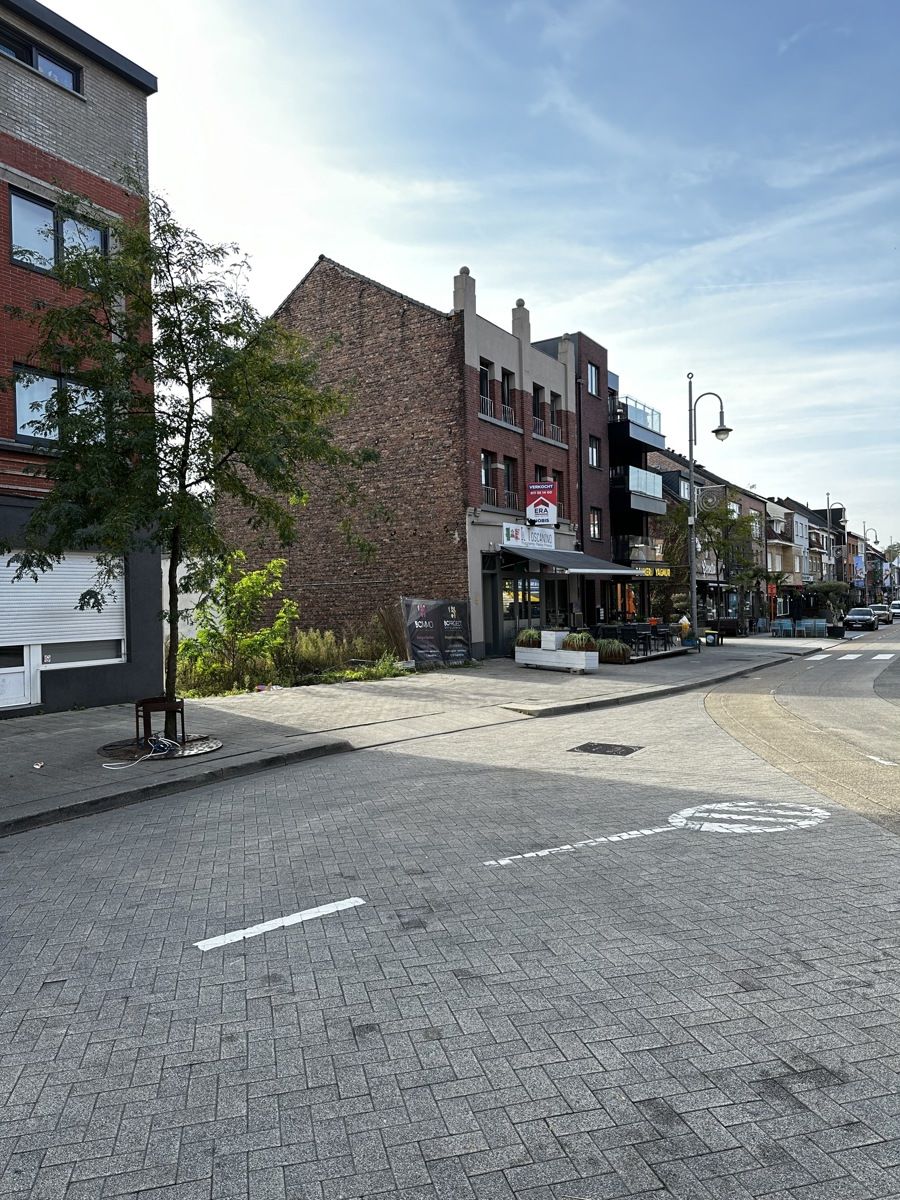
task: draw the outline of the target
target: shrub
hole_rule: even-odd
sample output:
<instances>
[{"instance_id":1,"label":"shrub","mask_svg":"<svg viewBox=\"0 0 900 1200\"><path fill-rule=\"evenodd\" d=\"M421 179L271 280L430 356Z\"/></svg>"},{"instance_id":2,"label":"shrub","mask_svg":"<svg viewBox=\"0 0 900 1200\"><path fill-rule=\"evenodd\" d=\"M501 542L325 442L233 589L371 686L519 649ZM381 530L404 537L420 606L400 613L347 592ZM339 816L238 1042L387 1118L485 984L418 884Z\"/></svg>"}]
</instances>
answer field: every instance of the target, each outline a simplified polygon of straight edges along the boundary
<instances>
[{"instance_id":1,"label":"shrub","mask_svg":"<svg viewBox=\"0 0 900 1200\"><path fill-rule=\"evenodd\" d=\"M624 664L629 662L631 657L630 647L621 641L614 639L602 639L597 644L599 661L607 663L615 663Z\"/></svg>"},{"instance_id":2,"label":"shrub","mask_svg":"<svg viewBox=\"0 0 900 1200\"><path fill-rule=\"evenodd\" d=\"M521 629L516 638L515 645L521 647L527 647L531 648L540 647L541 641L541 635L539 630L532 627Z\"/></svg>"},{"instance_id":3,"label":"shrub","mask_svg":"<svg viewBox=\"0 0 900 1200\"><path fill-rule=\"evenodd\" d=\"M569 633L563 640L562 645L562 650L587 651L596 651L598 643L590 633L584 630Z\"/></svg>"}]
</instances>

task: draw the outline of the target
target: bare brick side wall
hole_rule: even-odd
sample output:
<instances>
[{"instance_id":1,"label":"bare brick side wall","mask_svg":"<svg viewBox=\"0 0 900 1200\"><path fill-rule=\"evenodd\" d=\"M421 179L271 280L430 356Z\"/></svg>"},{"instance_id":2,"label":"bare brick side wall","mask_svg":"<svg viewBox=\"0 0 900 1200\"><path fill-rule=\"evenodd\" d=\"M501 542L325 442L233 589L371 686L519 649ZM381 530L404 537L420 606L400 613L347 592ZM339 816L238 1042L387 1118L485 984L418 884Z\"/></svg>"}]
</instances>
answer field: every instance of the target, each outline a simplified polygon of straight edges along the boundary
<instances>
[{"instance_id":1,"label":"bare brick side wall","mask_svg":"<svg viewBox=\"0 0 900 1200\"><path fill-rule=\"evenodd\" d=\"M339 444L354 448L372 447L381 459L360 474L362 501L351 515L355 530L374 544L375 556L367 561L348 544L338 528L337 488L319 469L309 470L310 503L301 516L299 539L287 551L270 542L252 543L242 511L232 503L219 504L219 522L235 546L243 547L254 564L276 555L288 558L285 593L299 601L302 625L348 631L361 626L384 604L395 604L401 595L465 598L468 590L466 556L465 435L463 405L463 354L461 318L442 315L324 259L319 261L279 310L279 318L305 336L318 362L321 383L338 387L351 397L351 411L334 425Z\"/></svg>"}]
</instances>

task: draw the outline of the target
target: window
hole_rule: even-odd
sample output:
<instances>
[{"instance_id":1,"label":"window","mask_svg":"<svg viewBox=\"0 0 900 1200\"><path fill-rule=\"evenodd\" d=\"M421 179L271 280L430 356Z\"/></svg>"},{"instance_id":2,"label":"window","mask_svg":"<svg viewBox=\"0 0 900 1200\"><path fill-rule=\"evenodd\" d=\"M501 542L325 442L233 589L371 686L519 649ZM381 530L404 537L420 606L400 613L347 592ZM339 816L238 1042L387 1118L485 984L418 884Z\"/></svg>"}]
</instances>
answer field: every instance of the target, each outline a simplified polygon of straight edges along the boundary
<instances>
[{"instance_id":1,"label":"window","mask_svg":"<svg viewBox=\"0 0 900 1200\"><path fill-rule=\"evenodd\" d=\"M553 440L562 441L562 435L561 397L558 393L550 392L550 436Z\"/></svg>"},{"instance_id":2,"label":"window","mask_svg":"<svg viewBox=\"0 0 900 1200\"><path fill-rule=\"evenodd\" d=\"M61 214L51 203L11 191L12 258L15 262L41 270L51 270L62 258L67 250L93 250L103 254L106 250L106 236L104 231L92 225Z\"/></svg>"},{"instance_id":3,"label":"window","mask_svg":"<svg viewBox=\"0 0 900 1200\"><path fill-rule=\"evenodd\" d=\"M730 515L734 518L739 518L741 515L741 506L739 502L735 501L728 501L728 508Z\"/></svg>"},{"instance_id":4,"label":"window","mask_svg":"<svg viewBox=\"0 0 900 1200\"><path fill-rule=\"evenodd\" d=\"M545 466L536 464L534 468L535 480L539 482L546 481L547 479L547 469Z\"/></svg>"},{"instance_id":5,"label":"window","mask_svg":"<svg viewBox=\"0 0 900 1200\"><path fill-rule=\"evenodd\" d=\"M602 510L591 506L590 511L590 535L591 539L598 540L602 539Z\"/></svg>"},{"instance_id":6,"label":"window","mask_svg":"<svg viewBox=\"0 0 900 1200\"><path fill-rule=\"evenodd\" d=\"M479 376L479 390L481 398L490 398L490 393L491 369L492 364L486 360L482 359L480 363Z\"/></svg>"},{"instance_id":7,"label":"window","mask_svg":"<svg viewBox=\"0 0 900 1200\"><path fill-rule=\"evenodd\" d=\"M599 371L597 366L588 362L588 390L590 394L598 396L600 395Z\"/></svg>"},{"instance_id":8,"label":"window","mask_svg":"<svg viewBox=\"0 0 900 1200\"><path fill-rule=\"evenodd\" d=\"M93 393L87 388L73 380L41 373L35 373L29 370L27 375L21 367L15 382L16 412L16 433L19 438L34 441L52 441L57 439L57 430L36 431L35 426L43 420L48 405L53 400L67 402L70 410L75 411L93 397Z\"/></svg>"},{"instance_id":9,"label":"window","mask_svg":"<svg viewBox=\"0 0 900 1200\"><path fill-rule=\"evenodd\" d=\"M557 485L557 499L558 517L564 517L564 483L562 471L552 470L552 479Z\"/></svg>"},{"instance_id":10,"label":"window","mask_svg":"<svg viewBox=\"0 0 900 1200\"><path fill-rule=\"evenodd\" d=\"M81 92L81 69L74 64L34 43L24 35L4 25L0 25L0 54L23 63L71 92Z\"/></svg>"},{"instance_id":11,"label":"window","mask_svg":"<svg viewBox=\"0 0 900 1200\"><path fill-rule=\"evenodd\" d=\"M683 501L690 501L690 480L681 479L679 484L680 496Z\"/></svg>"},{"instance_id":12,"label":"window","mask_svg":"<svg viewBox=\"0 0 900 1200\"><path fill-rule=\"evenodd\" d=\"M494 468L496 464L496 457L493 453L483 450L481 454L481 466L482 500L483 504L497 505L497 491L494 480Z\"/></svg>"},{"instance_id":13,"label":"window","mask_svg":"<svg viewBox=\"0 0 900 1200\"><path fill-rule=\"evenodd\" d=\"M515 412L512 393L513 389L514 379L513 373L503 369L501 376L501 390L502 420L508 424L515 424Z\"/></svg>"},{"instance_id":14,"label":"window","mask_svg":"<svg viewBox=\"0 0 900 1200\"><path fill-rule=\"evenodd\" d=\"M518 497L516 489L516 460L510 457L503 457L503 486L504 490L503 501L503 506L509 508L518 508Z\"/></svg>"},{"instance_id":15,"label":"window","mask_svg":"<svg viewBox=\"0 0 900 1200\"><path fill-rule=\"evenodd\" d=\"M599 437L589 434L588 457L589 466L595 468L600 468L601 464L601 446Z\"/></svg>"},{"instance_id":16,"label":"window","mask_svg":"<svg viewBox=\"0 0 900 1200\"><path fill-rule=\"evenodd\" d=\"M752 536L754 540L761 541L763 538L762 515L757 511L753 511L751 514Z\"/></svg>"},{"instance_id":17,"label":"window","mask_svg":"<svg viewBox=\"0 0 900 1200\"><path fill-rule=\"evenodd\" d=\"M533 396L532 409L533 417L538 419L542 418L542 412L544 400L544 388L538 384L533 384Z\"/></svg>"}]
</instances>

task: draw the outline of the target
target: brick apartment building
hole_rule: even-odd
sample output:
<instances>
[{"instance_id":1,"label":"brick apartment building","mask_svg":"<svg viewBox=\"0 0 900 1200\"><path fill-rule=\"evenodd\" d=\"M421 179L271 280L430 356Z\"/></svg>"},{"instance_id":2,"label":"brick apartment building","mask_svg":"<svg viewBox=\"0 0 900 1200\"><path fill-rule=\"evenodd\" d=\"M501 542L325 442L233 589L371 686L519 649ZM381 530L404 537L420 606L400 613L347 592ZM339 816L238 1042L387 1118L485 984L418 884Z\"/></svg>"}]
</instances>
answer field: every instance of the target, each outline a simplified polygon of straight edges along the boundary
<instances>
[{"instance_id":1,"label":"brick apartment building","mask_svg":"<svg viewBox=\"0 0 900 1200\"><path fill-rule=\"evenodd\" d=\"M475 279L464 266L454 280L452 311L442 313L322 256L277 310L278 318L305 336L319 362L321 381L347 391L353 403L337 434L344 445L376 449L380 461L363 474L360 503L352 514L354 527L375 549L366 560L340 536L340 494L320 472L314 472L298 540L289 553L284 590L299 601L302 621L315 626L350 629L403 596L470 600L472 648L475 655L505 653L522 625L591 624L636 576L630 566L604 559L611 544L605 511L609 492L608 381L605 349L580 334L532 344L530 314L522 299L512 309L510 330L498 327L477 313ZM537 529L526 524L526 483L555 479L560 506L555 528ZM223 504L219 518L238 546L246 540L244 516L234 505ZM591 364L589 395L581 396L581 371L586 378Z\"/></svg>"},{"instance_id":2,"label":"brick apartment building","mask_svg":"<svg viewBox=\"0 0 900 1200\"><path fill-rule=\"evenodd\" d=\"M42 443L32 435L35 407L66 382L48 374L31 383L15 377L17 368L28 366L33 333L3 313L4 304L28 306L36 299L52 301L58 293L52 270L75 226L55 205L61 190L82 194L114 217L134 212L138 199L119 182L126 170L147 181L147 97L157 90L155 77L34 0L0 0L0 241L5 248L0 256L0 379L9 385L0 390L0 536L14 544L48 484L24 469L41 461ZM117 600L100 613L76 611L77 598L93 578L91 555L74 553L36 582L11 583L13 571L0 559L0 716L38 705L49 710L117 702L159 691L161 670L160 575L158 555L136 555L128 560ZM106 231L81 225L76 232L105 251Z\"/></svg>"}]
</instances>

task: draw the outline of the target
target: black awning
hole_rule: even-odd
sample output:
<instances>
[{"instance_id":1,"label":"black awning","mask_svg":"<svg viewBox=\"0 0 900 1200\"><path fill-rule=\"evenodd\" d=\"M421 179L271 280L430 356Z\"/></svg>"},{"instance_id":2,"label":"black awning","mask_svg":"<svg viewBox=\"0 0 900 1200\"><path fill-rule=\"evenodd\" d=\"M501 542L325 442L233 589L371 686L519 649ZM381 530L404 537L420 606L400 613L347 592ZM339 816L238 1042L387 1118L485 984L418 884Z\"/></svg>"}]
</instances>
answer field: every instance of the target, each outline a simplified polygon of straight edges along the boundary
<instances>
[{"instance_id":1,"label":"black awning","mask_svg":"<svg viewBox=\"0 0 900 1200\"><path fill-rule=\"evenodd\" d=\"M639 578L638 573L629 567L592 557L581 552L540 549L530 549L508 546L503 546L504 551L535 562L572 574L588 574L614 578Z\"/></svg>"}]
</instances>

